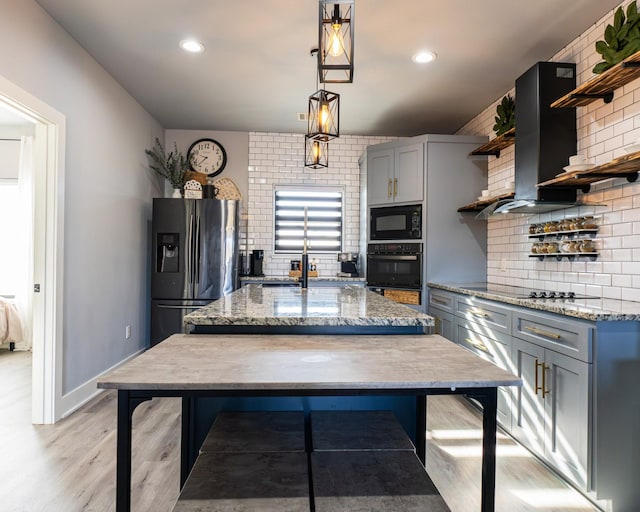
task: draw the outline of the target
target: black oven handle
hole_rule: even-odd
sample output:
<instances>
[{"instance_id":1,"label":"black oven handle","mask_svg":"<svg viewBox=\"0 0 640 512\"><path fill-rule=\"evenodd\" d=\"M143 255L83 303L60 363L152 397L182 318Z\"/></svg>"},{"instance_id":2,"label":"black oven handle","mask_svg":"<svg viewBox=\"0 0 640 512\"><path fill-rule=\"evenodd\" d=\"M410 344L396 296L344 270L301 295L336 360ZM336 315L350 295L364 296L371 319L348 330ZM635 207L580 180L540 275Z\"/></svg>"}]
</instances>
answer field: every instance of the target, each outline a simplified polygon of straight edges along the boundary
<instances>
[{"instance_id":1,"label":"black oven handle","mask_svg":"<svg viewBox=\"0 0 640 512\"><path fill-rule=\"evenodd\" d=\"M419 257L418 255L376 255L368 254L367 257L372 260L389 260L410 261L417 261Z\"/></svg>"}]
</instances>

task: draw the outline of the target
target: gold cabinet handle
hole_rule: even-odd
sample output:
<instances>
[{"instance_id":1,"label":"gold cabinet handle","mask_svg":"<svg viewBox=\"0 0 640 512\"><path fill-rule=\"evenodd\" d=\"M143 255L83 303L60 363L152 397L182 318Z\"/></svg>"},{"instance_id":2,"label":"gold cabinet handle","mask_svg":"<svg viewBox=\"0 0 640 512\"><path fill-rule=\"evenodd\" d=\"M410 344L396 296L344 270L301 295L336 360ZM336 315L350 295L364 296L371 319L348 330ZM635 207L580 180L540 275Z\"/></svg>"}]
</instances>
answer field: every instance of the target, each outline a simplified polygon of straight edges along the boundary
<instances>
[{"instance_id":1,"label":"gold cabinet handle","mask_svg":"<svg viewBox=\"0 0 640 512\"><path fill-rule=\"evenodd\" d=\"M398 179L396 178L394 178L394 190L393 194L395 198L397 195L397 189Z\"/></svg>"},{"instance_id":2,"label":"gold cabinet handle","mask_svg":"<svg viewBox=\"0 0 640 512\"><path fill-rule=\"evenodd\" d=\"M388 182L388 198L391 198L392 194L392 181L389 177Z\"/></svg>"},{"instance_id":3,"label":"gold cabinet handle","mask_svg":"<svg viewBox=\"0 0 640 512\"><path fill-rule=\"evenodd\" d=\"M432 302L443 305L448 306L448 304L446 301L432 297L431 300Z\"/></svg>"},{"instance_id":4,"label":"gold cabinet handle","mask_svg":"<svg viewBox=\"0 0 640 512\"><path fill-rule=\"evenodd\" d=\"M561 339L561 335L554 333L546 331L533 327L529 326L525 326L524 329L535 334L546 337L554 339Z\"/></svg>"},{"instance_id":5,"label":"gold cabinet handle","mask_svg":"<svg viewBox=\"0 0 640 512\"><path fill-rule=\"evenodd\" d=\"M535 380L534 384L535 388L535 393L537 396L538 392L538 391L542 390L542 388L539 384L539 375L538 368L543 365L543 363L539 363L538 359L535 359L534 368L535 376Z\"/></svg>"},{"instance_id":6,"label":"gold cabinet handle","mask_svg":"<svg viewBox=\"0 0 640 512\"><path fill-rule=\"evenodd\" d=\"M475 340L472 339L467 337L465 339L468 343L485 352L489 352L488 348L486 346L483 342Z\"/></svg>"},{"instance_id":7,"label":"gold cabinet handle","mask_svg":"<svg viewBox=\"0 0 640 512\"><path fill-rule=\"evenodd\" d=\"M542 366L542 398L543 398L547 397L545 396L551 393L549 389L547 389L546 382L546 373L549 368L549 366L543 363L541 366Z\"/></svg>"},{"instance_id":8,"label":"gold cabinet handle","mask_svg":"<svg viewBox=\"0 0 640 512\"><path fill-rule=\"evenodd\" d=\"M481 310L470 310L470 313L474 316L482 318L488 318L489 316L487 313Z\"/></svg>"}]
</instances>

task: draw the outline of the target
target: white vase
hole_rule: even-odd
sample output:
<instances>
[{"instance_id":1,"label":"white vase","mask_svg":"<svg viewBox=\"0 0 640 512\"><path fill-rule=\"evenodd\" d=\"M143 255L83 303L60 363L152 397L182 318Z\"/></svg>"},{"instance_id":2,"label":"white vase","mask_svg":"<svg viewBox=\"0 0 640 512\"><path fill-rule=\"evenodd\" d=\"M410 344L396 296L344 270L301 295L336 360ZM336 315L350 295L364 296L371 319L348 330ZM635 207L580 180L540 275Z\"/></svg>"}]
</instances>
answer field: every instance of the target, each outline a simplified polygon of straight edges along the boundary
<instances>
[{"instance_id":1,"label":"white vase","mask_svg":"<svg viewBox=\"0 0 640 512\"><path fill-rule=\"evenodd\" d=\"M174 198L182 198L181 192L180 188L174 188L173 193L171 197Z\"/></svg>"}]
</instances>

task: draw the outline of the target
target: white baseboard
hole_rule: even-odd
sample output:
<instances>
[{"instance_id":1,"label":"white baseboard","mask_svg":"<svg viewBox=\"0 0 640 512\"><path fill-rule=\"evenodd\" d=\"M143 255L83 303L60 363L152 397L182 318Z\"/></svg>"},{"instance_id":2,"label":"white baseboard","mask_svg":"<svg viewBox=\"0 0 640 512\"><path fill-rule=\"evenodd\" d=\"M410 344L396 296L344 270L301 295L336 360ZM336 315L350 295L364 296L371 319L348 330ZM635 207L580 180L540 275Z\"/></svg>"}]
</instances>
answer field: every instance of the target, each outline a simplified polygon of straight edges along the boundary
<instances>
[{"instance_id":1,"label":"white baseboard","mask_svg":"<svg viewBox=\"0 0 640 512\"><path fill-rule=\"evenodd\" d=\"M58 419L64 418L70 415L96 396L105 390L97 388L97 381L101 376L118 367L137 356L147 349L141 349L115 365L66 394L61 397L60 408L61 413Z\"/></svg>"}]
</instances>

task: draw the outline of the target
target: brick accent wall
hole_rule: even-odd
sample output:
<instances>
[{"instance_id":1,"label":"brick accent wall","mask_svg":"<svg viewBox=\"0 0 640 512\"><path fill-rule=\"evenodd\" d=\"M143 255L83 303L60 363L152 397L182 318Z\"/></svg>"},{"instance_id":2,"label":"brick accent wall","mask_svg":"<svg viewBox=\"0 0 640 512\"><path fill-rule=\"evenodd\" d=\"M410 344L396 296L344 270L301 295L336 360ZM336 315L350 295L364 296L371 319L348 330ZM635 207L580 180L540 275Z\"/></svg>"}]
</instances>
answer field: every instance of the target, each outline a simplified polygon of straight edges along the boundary
<instances>
[{"instance_id":1,"label":"brick accent wall","mask_svg":"<svg viewBox=\"0 0 640 512\"><path fill-rule=\"evenodd\" d=\"M589 194L578 193L580 199L589 203L603 202L606 207L584 207L531 216L508 215L488 220L488 282L587 293L612 298L640 301L640 182L630 183L623 179L612 179L593 185ZM640 138L640 78L615 91L613 103L605 104L601 99L585 107L577 107L578 152L585 155L595 164L603 164L625 154L624 147ZM600 226L595 245L600 254L597 260L558 261L529 258L532 241L528 239L528 224L594 213ZM577 66L577 83L581 84L593 76L592 68L601 58L595 51L595 42L602 38L607 24L613 22L614 9L550 59L559 62L575 62ZM488 183L490 191L497 191L504 182L513 179L514 165L514 146L501 151L500 158L489 157L489 174ZM502 96L458 131L458 134L494 136L492 129L497 104ZM504 92L515 95L515 89ZM619 4L626 8L627 1Z\"/></svg>"}]
</instances>

